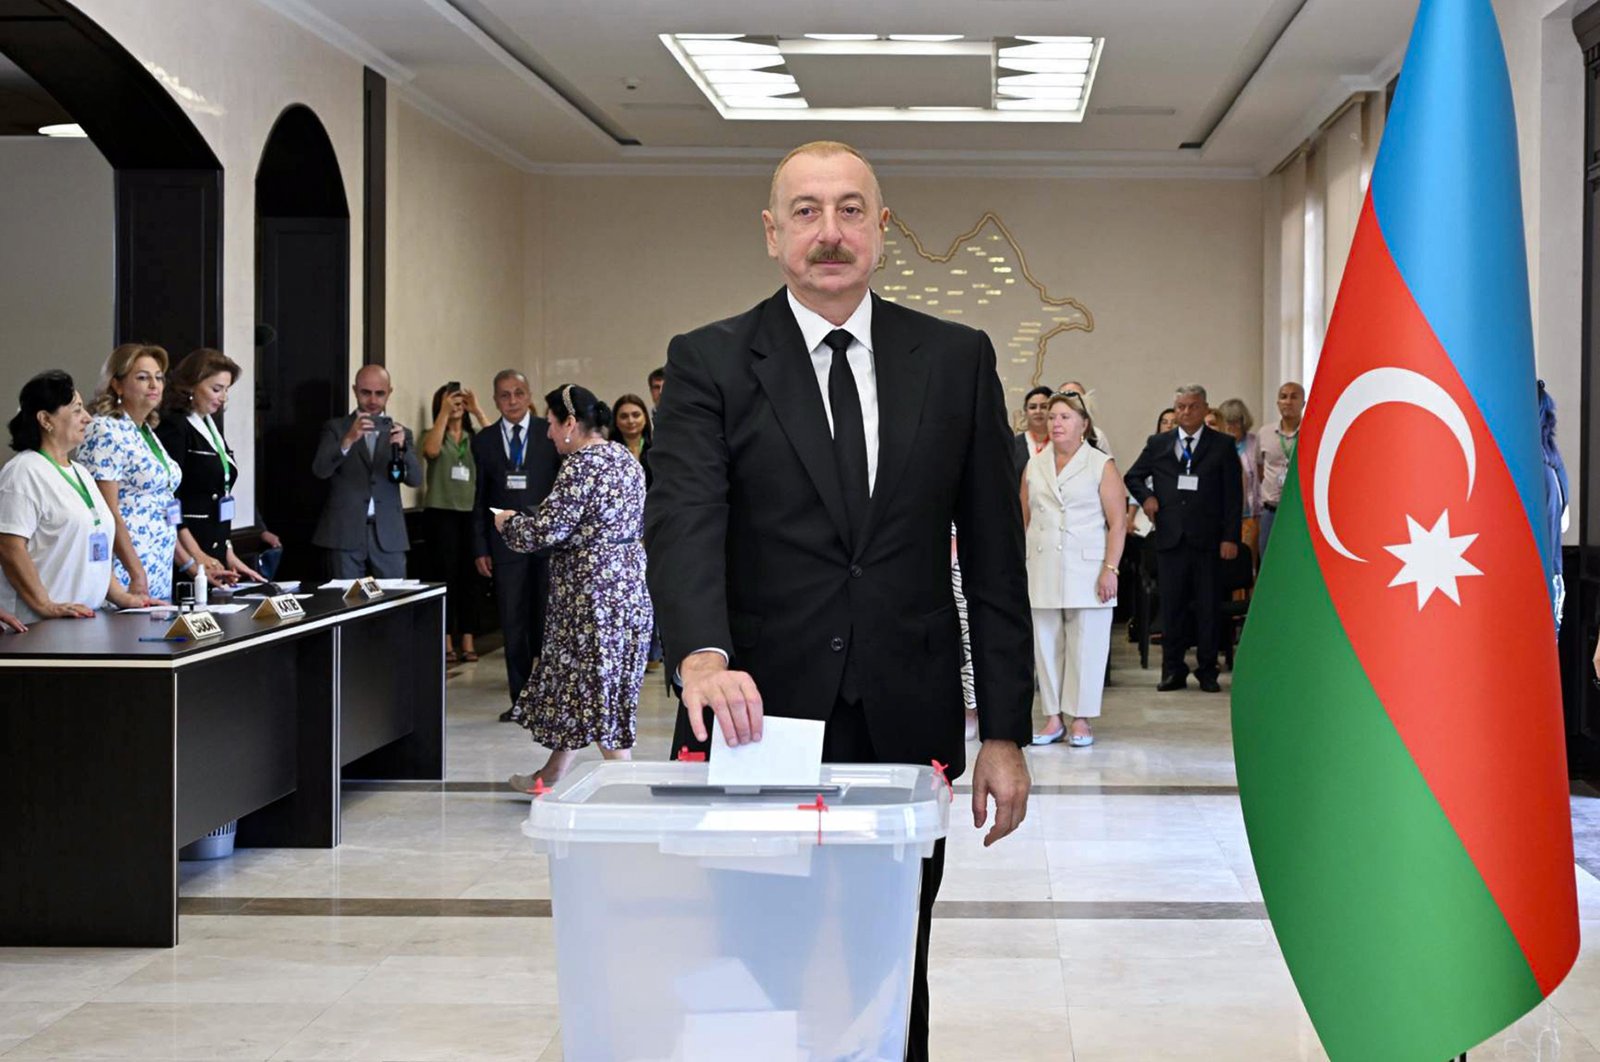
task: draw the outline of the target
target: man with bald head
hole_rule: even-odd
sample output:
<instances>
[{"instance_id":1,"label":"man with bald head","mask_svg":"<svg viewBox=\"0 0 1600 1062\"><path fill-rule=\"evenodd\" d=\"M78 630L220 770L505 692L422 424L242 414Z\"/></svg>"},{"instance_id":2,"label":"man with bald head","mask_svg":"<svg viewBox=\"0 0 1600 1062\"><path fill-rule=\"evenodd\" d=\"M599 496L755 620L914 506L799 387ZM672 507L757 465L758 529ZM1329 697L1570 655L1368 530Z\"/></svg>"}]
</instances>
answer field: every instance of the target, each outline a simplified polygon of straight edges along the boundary
<instances>
[{"instance_id":1,"label":"man with bald head","mask_svg":"<svg viewBox=\"0 0 1600 1062\"><path fill-rule=\"evenodd\" d=\"M330 575L350 579L371 575L383 578L404 578L408 540L399 488L401 483L417 488L423 481L423 471L409 430L385 415L392 388L388 371L381 366L368 364L358 370L353 387L357 407L352 413L330 419L321 429L312 469L317 478L329 481L329 493L312 542L328 551Z\"/></svg>"},{"instance_id":2,"label":"man with bald head","mask_svg":"<svg viewBox=\"0 0 1600 1062\"><path fill-rule=\"evenodd\" d=\"M994 843L1022 822L1030 783L1020 748L1031 740L1031 634L1021 517L1006 410L992 345L982 332L885 301L869 291L889 217L871 164L846 144L818 141L798 148L778 165L762 219L768 255L777 261L785 286L750 311L673 338L651 456L653 482L646 508L647 575L670 668L680 676L683 696L672 749L704 750L710 725L720 727L731 746L760 740L765 715L825 720L824 762L940 763L952 781L966 765L961 636L951 582L949 531L955 524L968 604L981 743L972 771L971 810L976 827L995 817L985 843ZM944 865L942 840L924 866L908 1058L926 1059L928 1020L926 975L929 917Z\"/></svg>"}]
</instances>

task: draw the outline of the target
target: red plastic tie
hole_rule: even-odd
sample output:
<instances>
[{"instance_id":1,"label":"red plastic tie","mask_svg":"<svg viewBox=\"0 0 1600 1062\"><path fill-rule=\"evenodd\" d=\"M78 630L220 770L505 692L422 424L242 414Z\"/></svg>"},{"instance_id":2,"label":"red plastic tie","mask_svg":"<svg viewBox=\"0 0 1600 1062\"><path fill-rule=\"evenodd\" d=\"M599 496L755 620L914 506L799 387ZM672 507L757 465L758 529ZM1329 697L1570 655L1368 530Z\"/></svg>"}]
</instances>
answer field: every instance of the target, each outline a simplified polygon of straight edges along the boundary
<instances>
[{"instance_id":1,"label":"red plastic tie","mask_svg":"<svg viewBox=\"0 0 1600 1062\"><path fill-rule=\"evenodd\" d=\"M535 796L536 799L541 798L550 791L550 787L545 784L542 778L536 776L533 787L531 791Z\"/></svg>"},{"instance_id":2,"label":"red plastic tie","mask_svg":"<svg viewBox=\"0 0 1600 1062\"><path fill-rule=\"evenodd\" d=\"M691 751L686 744L680 748L677 758L679 762L704 762L707 758L706 753Z\"/></svg>"},{"instance_id":3,"label":"red plastic tie","mask_svg":"<svg viewBox=\"0 0 1600 1062\"><path fill-rule=\"evenodd\" d=\"M953 786L949 781L947 775L947 765L942 763L935 758L931 761L936 777L945 784L950 791L952 802L954 797Z\"/></svg>"},{"instance_id":4,"label":"red plastic tie","mask_svg":"<svg viewBox=\"0 0 1600 1062\"><path fill-rule=\"evenodd\" d=\"M796 805L798 811L816 810L818 814L818 822L817 843L820 847L823 843L822 814L829 809L822 794L817 793L814 803Z\"/></svg>"}]
</instances>

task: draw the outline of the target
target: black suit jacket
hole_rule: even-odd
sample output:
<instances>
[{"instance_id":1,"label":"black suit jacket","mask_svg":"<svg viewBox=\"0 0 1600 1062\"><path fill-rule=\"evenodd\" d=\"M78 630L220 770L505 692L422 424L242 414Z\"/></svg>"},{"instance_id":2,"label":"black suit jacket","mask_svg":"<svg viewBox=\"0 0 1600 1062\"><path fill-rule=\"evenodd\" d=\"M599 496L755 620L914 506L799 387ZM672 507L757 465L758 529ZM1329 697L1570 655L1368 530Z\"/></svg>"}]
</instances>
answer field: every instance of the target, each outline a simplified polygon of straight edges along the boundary
<instances>
[{"instance_id":1,"label":"black suit jacket","mask_svg":"<svg viewBox=\"0 0 1600 1062\"><path fill-rule=\"evenodd\" d=\"M560 456L546 434L547 420L535 413L530 417L521 472L527 475L527 489L518 491L506 487L506 477L512 470L503 440L503 417L473 435L472 445L478 476L476 481L472 524L473 557L490 556L495 564L526 562L532 555L511 551L495 528L491 508L522 510L534 508L548 495L559 467Z\"/></svg>"},{"instance_id":2,"label":"black suit jacket","mask_svg":"<svg viewBox=\"0 0 1600 1062\"><path fill-rule=\"evenodd\" d=\"M669 347L666 387L650 454L654 479L645 510L649 584L670 670L689 652L715 646L756 679L768 715L826 719L837 701L848 652L875 750L884 762L964 764L960 633L951 584L949 535L956 523L967 599L982 737L1027 743L1031 729L1031 634L1022 528L1009 431L993 348L984 333L873 298L873 351L880 416L877 476L860 541L852 547L821 389L784 290L746 313L674 338Z\"/></svg>"},{"instance_id":3,"label":"black suit jacket","mask_svg":"<svg viewBox=\"0 0 1600 1062\"><path fill-rule=\"evenodd\" d=\"M1203 428L1193 449L1193 473L1199 477L1198 491L1179 491L1178 476L1185 473L1185 462L1177 455L1178 429L1150 436L1140 456L1123 477L1129 491L1140 504L1153 493L1160 505L1155 521L1156 547L1163 550L1185 545L1200 548L1214 548L1225 542L1239 543L1243 502L1242 469L1233 438L1210 428ZM1144 481L1153 480L1154 492Z\"/></svg>"},{"instance_id":4,"label":"black suit jacket","mask_svg":"<svg viewBox=\"0 0 1600 1062\"><path fill-rule=\"evenodd\" d=\"M219 501L230 493L239 475L233 452L224 435L223 444L230 461L227 474L210 438L192 425L184 411L174 410L164 412L155 432L173 460L182 467L183 478L176 492L182 515L181 526L189 530L202 550L216 559L226 561L223 551L231 530L231 523L219 520Z\"/></svg>"}]
</instances>

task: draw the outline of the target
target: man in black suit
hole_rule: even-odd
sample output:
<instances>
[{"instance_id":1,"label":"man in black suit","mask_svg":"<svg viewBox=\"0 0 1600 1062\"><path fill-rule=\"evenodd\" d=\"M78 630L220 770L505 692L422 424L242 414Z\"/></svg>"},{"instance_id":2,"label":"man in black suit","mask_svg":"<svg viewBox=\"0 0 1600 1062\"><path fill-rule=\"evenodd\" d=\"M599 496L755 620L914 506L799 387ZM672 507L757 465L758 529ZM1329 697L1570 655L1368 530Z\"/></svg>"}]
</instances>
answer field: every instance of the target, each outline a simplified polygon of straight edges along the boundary
<instances>
[{"instance_id":1,"label":"man in black suit","mask_svg":"<svg viewBox=\"0 0 1600 1062\"><path fill-rule=\"evenodd\" d=\"M1194 643L1197 653L1196 671L1202 691L1217 692L1221 562L1237 558L1242 520L1242 471L1233 438L1204 426L1208 407L1205 389L1197 384L1178 388L1174 403L1177 422L1175 430L1150 436L1140 457L1125 473L1126 487L1154 522L1163 628L1162 692L1186 688L1188 672L1184 657L1187 646Z\"/></svg>"},{"instance_id":2,"label":"man in black suit","mask_svg":"<svg viewBox=\"0 0 1600 1062\"><path fill-rule=\"evenodd\" d=\"M996 815L986 845L1014 830L1024 817L1029 781L1020 747L1031 740L1031 635L1020 508L1011 461L1011 440L993 348L985 334L878 299L868 291L889 217L870 164L845 144L822 142L797 148L777 167L764 220L768 253L779 262L787 286L752 310L672 339L652 458L654 480L645 511L649 582L668 661L682 678L682 702L672 749L707 747L709 713L732 745L761 739L763 714L825 720L824 761L943 763L953 779L965 764L960 632L951 584L949 536L955 522L967 594L982 743L972 774L974 824L984 825L992 796ZM944 862L942 841L924 867L908 1058L927 1058L927 929Z\"/></svg>"},{"instance_id":3,"label":"man in black suit","mask_svg":"<svg viewBox=\"0 0 1600 1062\"><path fill-rule=\"evenodd\" d=\"M548 586L548 564L544 556L513 552L495 530L491 508L522 510L534 508L550 493L560 458L548 437L546 420L534 414L528 380L519 370L504 369L493 378L494 400L502 418L473 436L472 447L477 470L472 527L475 562L480 576L493 579L504 643L510 699L513 705L524 689L542 645ZM510 706L499 717L501 721L511 721Z\"/></svg>"}]
</instances>

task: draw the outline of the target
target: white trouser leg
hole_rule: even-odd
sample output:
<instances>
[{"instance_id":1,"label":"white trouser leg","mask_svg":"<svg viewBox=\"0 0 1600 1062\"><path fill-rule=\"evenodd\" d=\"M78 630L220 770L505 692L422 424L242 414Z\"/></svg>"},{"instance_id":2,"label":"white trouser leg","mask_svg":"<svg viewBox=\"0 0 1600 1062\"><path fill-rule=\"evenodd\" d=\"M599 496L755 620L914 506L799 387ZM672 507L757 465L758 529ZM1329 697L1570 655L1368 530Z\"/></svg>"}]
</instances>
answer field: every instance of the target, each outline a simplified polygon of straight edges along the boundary
<instances>
[{"instance_id":1,"label":"white trouser leg","mask_svg":"<svg viewBox=\"0 0 1600 1062\"><path fill-rule=\"evenodd\" d=\"M1113 608L1091 608L1062 610L1059 614L1063 617L1060 639L1064 661L1059 689L1059 702L1066 713L1075 718L1096 718L1100 716L1106 664L1108 658Z\"/></svg>"},{"instance_id":2,"label":"white trouser leg","mask_svg":"<svg viewBox=\"0 0 1600 1062\"><path fill-rule=\"evenodd\" d=\"M1062 710L1062 686L1065 649L1063 638L1063 617L1069 613L1060 609L1042 609L1034 608L1032 612L1037 683L1042 711L1047 716L1059 716Z\"/></svg>"}]
</instances>

